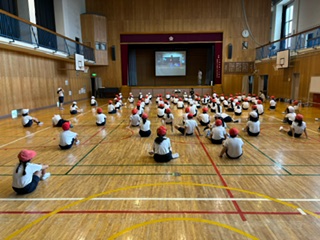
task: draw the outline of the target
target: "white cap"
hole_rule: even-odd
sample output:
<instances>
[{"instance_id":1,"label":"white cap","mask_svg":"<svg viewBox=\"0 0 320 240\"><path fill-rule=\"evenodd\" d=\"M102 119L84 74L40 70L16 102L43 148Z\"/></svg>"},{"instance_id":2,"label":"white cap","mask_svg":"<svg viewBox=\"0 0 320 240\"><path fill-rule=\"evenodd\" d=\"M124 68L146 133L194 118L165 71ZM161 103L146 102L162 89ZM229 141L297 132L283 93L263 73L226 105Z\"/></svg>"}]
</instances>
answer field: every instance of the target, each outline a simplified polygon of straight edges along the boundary
<instances>
[{"instance_id":1,"label":"white cap","mask_svg":"<svg viewBox=\"0 0 320 240\"><path fill-rule=\"evenodd\" d=\"M58 87L60 88L57 89L58 91L62 89L63 88Z\"/></svg>"},{"instance_id":2,"label":"white cap","mask_svg":"<svg viewBox=\"0 0 320 240\"><path fill-rule=\"evenodd\" d=\"M76 100L75 102L74 100L73 104L77 104Z\"/></svg>"},{"instance_id":3,"label":"white cap","mask_svg":"<svg viewBox=\"0 0 320 240\"><path fill-rule=\"evenodd\" d=\"M29 113L29 109L22 109L22 114L26 114Z\"/></svg>"},{"instance_id":4,"label":"white cap","mask_svg":"<svg viewBox=\"0 0 320 240\"><path fill-rule=\"evenodd\" d=\"M291 114L292 113L294 112L294 107L290 106L289 105L288 110Z\"/></svg>"},{"instance_id":5,"label":"white cap","mask_svg":"<svg viewBox=\"0 0 320 240\"><path fill-rule=\"evenodd\" d=\"M254 118L257 118L258 116L257 112L256 111L252 111L251 113L250 111L250 116Z\"/></svg>"},{"instance_id":6,"label":"white cap","mask_svg":"<svg viewBox=\"0 0 320 240\"><path fill-rule=\"evenodd\" d=\"M90 98L94 99L96 97L93 96Z\"/></svg>"}]
</instances>

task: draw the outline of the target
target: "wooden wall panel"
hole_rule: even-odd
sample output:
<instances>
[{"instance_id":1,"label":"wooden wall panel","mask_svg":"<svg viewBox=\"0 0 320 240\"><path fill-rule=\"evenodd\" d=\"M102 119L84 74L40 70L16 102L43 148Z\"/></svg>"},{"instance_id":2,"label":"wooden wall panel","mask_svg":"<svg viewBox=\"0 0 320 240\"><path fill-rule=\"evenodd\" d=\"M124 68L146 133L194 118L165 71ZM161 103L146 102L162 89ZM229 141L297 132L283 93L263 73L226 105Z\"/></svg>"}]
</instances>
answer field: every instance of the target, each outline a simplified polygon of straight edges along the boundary
<instances>
[{"instance_id":1,"label":"wooden wall panel","mask_svg":"<svg viewBox=\"0 0 320 240\"><path fill-rule=\"evenodd\" d=\"M193 32L224 32L223 55L223 61L228 61L226 46L231 42L234 48L232 61L253 61L255 58L255 48L258 46L250 39L246 39L249 44L249 49L245 51L241 49L243 40L241 33L244 28L245 24L242 10L241 1L227 0L204 0L200 1L190 0L179 0L175 1L167 0L138 0L134 1L118 0L111 0L107 1L100 0L86 1L86 6L87 12L94 12L106 16L107 22L108 46L116 45L118 57L120 54L120 33L148 33ZM255 1L245 0L245 5L248 21L255 37L261 43L265 43L269 41L269 30L271 14L270 10L271 4L271 0L257 0ZM105 86L116 87L121 87L121 64L120 57L115 62L111 62L109 57L109 66L104 68L100 68L99 71ZM227 92L231 91L234 87L228 83L225 84L225 80L230 81L230 76L226 77L222 75L223 80L222 85ZM238 75L233 77L236 82L243 77Z\"/></svg>"},{"instance_id":2,"label":"wooden wall panel","mask_svg":"<svg viewBox=\"0 0 320 240\"><path fill-rule=\"evenodd\" d=\"M299 96L299 100L305 102L308 100L309 88L310 80L312 76L320 76L320 70L319 66L320 58L320 53L316 51L310 54L299 55L292 57L290 63L290 67L286 69L280 69L276 71L274 70L275 60L264 61L255 65L258 70L258 75L269 75L269 82L268 89L269 95L274 95L278 97L287 98L291 98L291 91L294 74L300 74ZM310 95L310 96L312 100L312 95Z\"/></svg>"},{"instance_id":3,"label":"wooden wall panel","mask_svg":"<svg viewBox=\"0 0 320 240\"><path fill-rule=\"evenodd\" d=\"M74 69L74 63L69 63L41 57L26 54L8 50L1 49L0 54L0 61L7 64L1 64L0 69L1 73L0 78L0 87L1 101L0 116L11 115L11 110L25 108L33 109L51 106L55 106L58 98L56 91L59 86L63 87L65 91L65 101L68 102L74 100L87 98L91 96L91 90L90 73L77 73ZM85 87L88 92L79 94L79 90ZM69 85L65 86L65 80L69 80ZM72 96L68 95L69 91L72 91Z\"/></svg>"}]
</instances>

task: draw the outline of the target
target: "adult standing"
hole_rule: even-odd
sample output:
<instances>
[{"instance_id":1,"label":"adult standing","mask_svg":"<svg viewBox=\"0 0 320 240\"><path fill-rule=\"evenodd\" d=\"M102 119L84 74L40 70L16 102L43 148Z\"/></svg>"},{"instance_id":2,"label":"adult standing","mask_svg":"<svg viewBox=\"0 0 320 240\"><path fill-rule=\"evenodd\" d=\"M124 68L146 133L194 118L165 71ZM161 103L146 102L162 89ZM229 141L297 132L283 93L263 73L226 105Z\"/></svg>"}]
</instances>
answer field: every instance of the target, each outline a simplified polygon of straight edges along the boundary
<instances>
[{"instance_id":1,"label":"adult standing","mask_svg":"<svg viewBox=\"0 0 320 240\"><path fill-rule=\"evenodd\" d=\"M198 73L198 85L201 85L202 81L202 72L199 68Z\"/></svg>"},{"instance_id":2,"label":"adult standing","mask_svg":"<svg viewBox=\"0 0 320 240\"><path fill-rule=\"evenodd\" d=\"M60 86L57 91L58 97L59 106L60 110L61 110L65 109L63 108L64 98L64 91Z\"/></svg>"}]
</instances>

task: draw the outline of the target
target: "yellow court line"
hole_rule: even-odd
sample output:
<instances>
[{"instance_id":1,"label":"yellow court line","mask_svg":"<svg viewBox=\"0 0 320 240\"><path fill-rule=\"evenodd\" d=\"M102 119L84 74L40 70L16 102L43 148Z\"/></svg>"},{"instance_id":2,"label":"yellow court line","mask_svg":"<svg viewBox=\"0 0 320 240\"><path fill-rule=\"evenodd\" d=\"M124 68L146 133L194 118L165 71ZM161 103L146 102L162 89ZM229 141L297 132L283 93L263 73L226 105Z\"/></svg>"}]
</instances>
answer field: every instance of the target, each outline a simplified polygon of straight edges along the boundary
<instances>
[{"instance_id":1,"label":"yellow court line","mask_svg":"<svg viewBox=\"0 0 320 240\"><path fill-rule=\"evenodd\" d=\"M213 221L199 218L163 218L165 219L161 219L153 220L137 224L133 226L127 228L120 232L115 234L108 238L108 240L112 240L115 239L120 236L135 229L149 225L157 223L173 221L185 221L196 222L207 223L213 225L219 226L238 233L242 235L251 239L258 240L258 238L250 234L238 229L228 225Z\"/></svg>"},{"instance_id":2,"label":"yellow court line","mask_svg":"<svg viewBox=\"0 0 320 240\"><path fill-rule=\"evenodd\" d=\"M119 188L117 189L95 194L77 201L71 203L61 207L56 210L49 213L35 220L14 232L4 239L11 239L26 230L32 227L38 223L64 210L95 198L105 195L121 191L140 188L145 187L151 187L160 186L175 185L196 186L207 187L211 187L221 189L226 189L246 193L253 195L259 196L284 205L299 211L296 209L301 208L293 204L287 203L277 199L270 197L266 195L241 189L210 184L201 184L189 182L179 182L181 183L173 182L168 182L166 183L161 183L145 184L134 186L130 186ZM320 218L320 216L308 210L302 209L304 212L317 218Z\"/></svg>"}]
</instances>

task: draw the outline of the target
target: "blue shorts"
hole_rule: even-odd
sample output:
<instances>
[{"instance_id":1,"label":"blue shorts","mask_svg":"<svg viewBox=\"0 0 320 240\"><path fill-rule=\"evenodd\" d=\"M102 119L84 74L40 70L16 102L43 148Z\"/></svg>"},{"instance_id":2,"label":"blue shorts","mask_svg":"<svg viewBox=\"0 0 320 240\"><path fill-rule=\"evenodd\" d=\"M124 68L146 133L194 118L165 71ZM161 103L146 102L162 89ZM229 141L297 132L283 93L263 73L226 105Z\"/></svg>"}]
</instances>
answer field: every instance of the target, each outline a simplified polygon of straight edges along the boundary
<instances>
[{"instance_id":1,"label":"blue shorts","mask_svg":"<svg viewBox=\"0 0 320 240\"><path fill-rule=\"evenodd\" d=\"M37 187L38 183L40 180L40 179L37 175L33 175L32 181L27 185L23 188L18 188L12 187L14 191L18 194L25 194L33 192Z\"/></svg>"}]
</instances>

